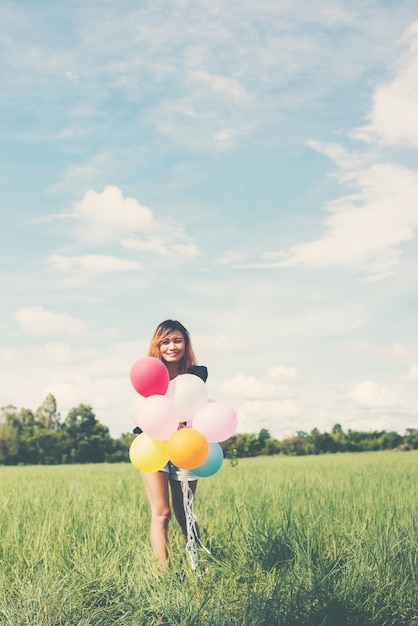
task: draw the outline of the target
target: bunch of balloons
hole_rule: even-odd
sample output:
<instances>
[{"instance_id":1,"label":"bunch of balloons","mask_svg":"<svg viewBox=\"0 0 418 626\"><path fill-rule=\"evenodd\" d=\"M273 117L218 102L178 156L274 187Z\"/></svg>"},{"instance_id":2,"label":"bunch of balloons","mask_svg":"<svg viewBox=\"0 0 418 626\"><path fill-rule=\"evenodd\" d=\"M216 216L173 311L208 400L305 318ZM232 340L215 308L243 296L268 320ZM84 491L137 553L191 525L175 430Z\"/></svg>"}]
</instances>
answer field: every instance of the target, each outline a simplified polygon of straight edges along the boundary
<instances>
[{"instance_id":1,"label":"bunch of balloons","mask_svg":"<svg viewBox=\"0 0 418 626\"><path fill-rule=\"evenodd\" d=\"M138 469L145 472L155 472L162 469L169 460L180 469L189 470L198 477L208 477L220 470L223 460L223 452L219 442L225 441L235 433L237 425L237 417L233 409L225 403L208 399L206 384L195 374L183 374L170 381L167 369L163 362L154 357L144 357L133 364L130 373L130 380L135 391L143 397L138 409L136 422L143 432L136 437L131 444L129 454L132 464Z\"/></svg>"}]
</instances>

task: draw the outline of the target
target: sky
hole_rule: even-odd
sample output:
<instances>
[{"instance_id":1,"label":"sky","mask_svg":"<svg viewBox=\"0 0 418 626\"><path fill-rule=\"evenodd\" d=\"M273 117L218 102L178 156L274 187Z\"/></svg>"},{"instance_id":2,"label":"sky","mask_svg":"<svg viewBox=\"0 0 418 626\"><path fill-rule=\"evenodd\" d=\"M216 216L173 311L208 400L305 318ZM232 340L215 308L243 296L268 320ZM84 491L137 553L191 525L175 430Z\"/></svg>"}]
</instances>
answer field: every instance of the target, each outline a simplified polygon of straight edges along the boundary
<instances>
[{"instance_id":1,"label":"sky","mask_svg":"<svg viewBox=\"0 0 418 626\"><path fill-rule=\"evenodd\" d=\"M396 430L418 427L418 9L415 0L61 0L2 0L0 7L0 216L0 406L36 409L51 392L63 419L78 404L88 404L115 438L133 429L140 400L129 381L132 363L146 355L153 329L166 318L179 319L189 330L198 362L209 367L208 397L230 404L237 413L239 433L257 433L264 427L277 439L316 429L328 432L337 422L346 430Z\"/></svg>"}]
</instances>

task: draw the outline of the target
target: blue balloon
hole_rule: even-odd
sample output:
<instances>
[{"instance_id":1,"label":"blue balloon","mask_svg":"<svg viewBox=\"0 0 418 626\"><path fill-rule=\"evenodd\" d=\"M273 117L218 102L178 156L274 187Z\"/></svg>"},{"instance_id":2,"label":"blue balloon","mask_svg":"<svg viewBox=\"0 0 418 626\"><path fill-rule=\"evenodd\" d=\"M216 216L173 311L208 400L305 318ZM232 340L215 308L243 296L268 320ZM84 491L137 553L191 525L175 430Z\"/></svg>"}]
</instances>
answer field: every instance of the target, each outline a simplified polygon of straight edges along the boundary
<instances>
[{"instance_id":1,"label":"blue balloon","mask_svg":"<svg viewBox=\"0 0 418 626\"><path fill-rule=\"evenodd\" d=\"M199 477L208 477L214 474L219 470L222 465L223 461L223 451L219 443L215 442L208 442L209 448L208 455L205 460L201 465L194 469L190 470L193 474Z\"/></svg>"}]
</instances>

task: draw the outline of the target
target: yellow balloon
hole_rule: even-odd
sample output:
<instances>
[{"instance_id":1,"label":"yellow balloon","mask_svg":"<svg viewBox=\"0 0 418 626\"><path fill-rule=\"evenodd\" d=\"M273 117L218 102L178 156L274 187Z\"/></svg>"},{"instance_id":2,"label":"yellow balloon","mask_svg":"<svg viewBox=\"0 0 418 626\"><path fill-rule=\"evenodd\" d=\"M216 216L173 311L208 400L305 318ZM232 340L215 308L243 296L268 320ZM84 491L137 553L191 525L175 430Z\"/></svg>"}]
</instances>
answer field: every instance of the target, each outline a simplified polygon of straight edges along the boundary
<instances>
[{"instance_id":1,"label":"yellow balloon","mask_svg":"<svg viewBox=\"0 0 418 626\"><path fill-rule=\"evenodd\" d=\"M208 455L209 447L208 441L203 434L192 428L182 428L174 433L167 441L167 450L170 461L179 468L188 470L200 466L206 459Z\"/></svg>"},{"instance_id":2,"label":"yellow balloon","mask_svg":"<svg viewBox=\"0 0 418 626\"><path fill-rule=\"evenodd\" d=\"M132 441L129 452L130 459L135 468L144 472L155 472L163 468L168 461L167 445L167 441L153 439L145 433L141 433Z\"/></svg>"}]
</instances>

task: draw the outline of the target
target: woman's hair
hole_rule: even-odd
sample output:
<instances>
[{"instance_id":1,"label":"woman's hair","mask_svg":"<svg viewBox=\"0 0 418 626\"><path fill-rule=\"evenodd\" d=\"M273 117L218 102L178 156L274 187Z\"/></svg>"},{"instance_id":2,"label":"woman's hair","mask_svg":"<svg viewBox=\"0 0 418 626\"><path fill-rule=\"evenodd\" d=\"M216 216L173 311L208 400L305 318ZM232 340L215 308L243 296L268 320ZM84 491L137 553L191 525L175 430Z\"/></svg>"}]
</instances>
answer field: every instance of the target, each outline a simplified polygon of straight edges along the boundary
<instances>
[{"instance_id":1,"label":"woman's hair","mask_svg":"<svg viewBox=\"0 0 418 626\"><path fill-rule=\"evenodd\" d=\"M153 334L150 344L148 355L149 356L155 357L161 360L160 346L164 340L174 332L179 330L182 334L185 342L185 353L179 364L179 373L186 373L187 369L196 363L196 358L192 347L189 333L185 327L179 322L175 320L168 319L159 324Z\"/></svg>"}]
</instances>

